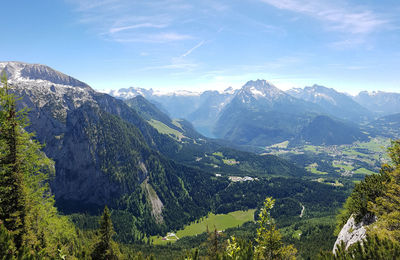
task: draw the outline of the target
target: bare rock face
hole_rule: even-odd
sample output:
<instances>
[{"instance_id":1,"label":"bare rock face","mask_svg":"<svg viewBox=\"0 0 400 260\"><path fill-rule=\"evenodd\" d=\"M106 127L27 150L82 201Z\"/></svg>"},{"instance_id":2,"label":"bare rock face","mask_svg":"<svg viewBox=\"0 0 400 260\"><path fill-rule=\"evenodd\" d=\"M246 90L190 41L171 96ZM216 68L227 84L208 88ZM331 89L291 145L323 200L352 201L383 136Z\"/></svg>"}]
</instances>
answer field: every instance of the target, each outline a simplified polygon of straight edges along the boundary
<instances>
[{"instance_id":1,"label":"bare rock face","mask_svg":"<svg viewBox=\"0 0 400 260\"><path fill-rule=\"evenodd\" d=\"M360 223L356 223L354 216L352 215L348 220L346 224L345 224L340 232L334 245L333 252L334 254L335 252L342 241L344 242L346 251L351 245L352 245L366 238L368 226L376 221L376 217L374 216L368 216L364 217Z\"/></svg>"}]
</instances>

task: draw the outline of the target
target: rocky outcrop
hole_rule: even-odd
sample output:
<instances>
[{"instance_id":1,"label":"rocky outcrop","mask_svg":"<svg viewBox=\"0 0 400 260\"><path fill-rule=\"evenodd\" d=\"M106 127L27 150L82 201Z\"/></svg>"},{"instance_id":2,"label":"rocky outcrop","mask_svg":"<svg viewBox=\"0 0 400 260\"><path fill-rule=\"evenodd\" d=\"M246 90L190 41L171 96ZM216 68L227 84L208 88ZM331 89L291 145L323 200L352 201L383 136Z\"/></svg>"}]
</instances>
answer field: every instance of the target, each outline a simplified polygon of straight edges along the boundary
<instances>
[{"instance_id":1,"label":"rocky outcrop","mask_svg":"<svg viewBox=\"0 0 400 260\"><path fill-rule=\"evenodd\" d=\"M365 216L358 224L355 220L354 216L352 215L348 220L346 224L345 224L340 232L334 245L333 252L334 254L338 247L341 243L343 241L345 245L345 249L347 249L352 245L366 238L367 230L369 225L370 225L376 221L376 217L374 216Z\"/></svg>"}]
</instances>

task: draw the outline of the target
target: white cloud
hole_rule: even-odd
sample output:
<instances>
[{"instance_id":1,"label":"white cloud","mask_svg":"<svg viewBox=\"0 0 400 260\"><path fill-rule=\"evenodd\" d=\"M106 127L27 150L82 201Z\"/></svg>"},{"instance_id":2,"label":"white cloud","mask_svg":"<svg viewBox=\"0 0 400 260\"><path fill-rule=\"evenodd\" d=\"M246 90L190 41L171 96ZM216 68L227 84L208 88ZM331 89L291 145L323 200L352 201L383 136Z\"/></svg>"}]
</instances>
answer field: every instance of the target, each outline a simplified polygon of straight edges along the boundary
<instances>
[{"instance_id":1,"label":"white cloud","mask_svg":"<svg viewBox=\"0 0 400 260\"><path fill-rule=\"evenodd\" d=\"M126 26L114 27L110 28L109 32L112 34L123 31L135 29L144 28L164 28L168 26L165 24L155 24L147 22L148 23L143 23Z\"/></svg>"},{"instance_id":2,"label":"white cloud","mask_svg":"<svg viewBox=\"0 0 400 260\"><path fill-rule=\"evenodd\" d=\"M122 0L101 0L93 2L92 0L64 0L76 6L75 10L79 15L79 22L90 25L91 30L95 32L100 36L108 40L124 43L141 42L161 43L186 40L193 38L188 33L182 32L178 26L179 18L182 13L191 7L186 5L183 9L178 7L185 3L179 0L138 1Z\"/></svg>"},{"instance_id":3,"label":"white cloud","mask_svg":"<svg viewBox=\"0 0 400 260\"><path fill-rule=\"evenodd\" d=\"M354 7L334 5L335 1L319 0L307 1L309 0L260 0L263 2L280 9L299 13L313 17L325 23L325 24L329 30L337 31L359 35L362 34L368 34L378 30L384 25L390 22L380 17L370 10L362 9L358 7Z\"/></svg>"},{"instance_id":4,"label":"white cloud","mask_svg":"<svg viewBox=\"0 0 400 260\"><path fill-rule=\"evenodd\" d=\"M175 32L165 32L161 33L152 33L129 35L129 37L125 36L117 37L113 37L112 40L122 43L131 43L135 42L152 43L163 43L177 41L193 39L191 35L175 33Z\"/></svg>"}]
</instances>

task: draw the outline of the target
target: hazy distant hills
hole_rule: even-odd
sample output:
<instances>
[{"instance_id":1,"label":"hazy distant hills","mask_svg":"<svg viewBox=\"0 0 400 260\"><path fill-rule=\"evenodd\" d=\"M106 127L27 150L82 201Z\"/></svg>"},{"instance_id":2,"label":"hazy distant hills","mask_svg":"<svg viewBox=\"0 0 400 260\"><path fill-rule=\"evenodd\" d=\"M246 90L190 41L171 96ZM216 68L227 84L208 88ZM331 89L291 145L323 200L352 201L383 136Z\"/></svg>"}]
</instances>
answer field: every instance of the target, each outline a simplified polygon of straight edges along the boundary
<instances>
[{"instance_id":1,"label":"hazy distant hills","mask_svg":"<svg viewBox=\"0 0 400 260\"><path fill-rule=\"evenodd\" d=\"M349 96L343 93L338 92L331 88L327 88L323 86L315 85L310 87L300 88L296 88L289 90L286 92L292 96L312 103L317 104L321 107L326 114L334 116L338 118L360 122L367 121L372 119L372 112L367 109L355 101Z\"/></svg>"},{"instance_id":2,"label":"hazy distant hills","mask_svg":"<svg viewBox=\"0 0 400 260\"><path fill-rule=\"evenodd\" d=\"M318 145L331 145L350 144L356 141L367 141L369 136L360 131L359 127L356 125L354 125L333 119L327 116L320 115L315 117L309 124L302 129L300 134L299 139L311 144Z\"/></svg>"},{"instance_id":3,"label":"hazy distant hills","mask_svg":"<svg viewBox=\"0 0 400 260\"><path fill-rule=\"evenodd\" d=\"M356 101L363 106L371 111L375 112L376 114L381 116L393 114L400 113L400 93L394 93L378 91L371 92L363 91L353 98Z\"/></svg>"},{"instance_id":4,"label":"hazy distant hills","mask_svg":"<svg viewBox=\"0 0 400 260\"><path fill-rule=\"evenodd\" d=\"M394 139L399 139L400 137L400 113L396 113L398 114L393 114L381 117L373 121L369 124L366 126L369 127L369 131L374 133L380 135Z\"/></svg>"},{"instance_id":5,"label":"hazy distant hills","mask_svg":"<svg viewBox=\"0 0 400 260\"><path fill-rule=\"evenodd\" d=\"M145 90L137 88L124 89L110 93L120 98L142 95L155 104L158 108L168 112L172 118L184 118L191 122L196 129L204 135L219 138L242 145L263 146L291 139L293 144L309 143L314 144L332 143L334 139L336 144L348 143L357 140L362 140L366 137L359 128L356 123L364 125L377 119L379 115L400 113L400 94L380 92L372 93L361 92L358 96L354 97L323 86L316 85L309 87L292 89L285 92L280 90L265 80L248 81L241 89L234 90L230 88L223 92L213 91L207 91L200 93L182 91L164 94L150 90ZM311 127L317 123L323 125L324 131ZM352 133L348 136L344 136L345 132L339 129L346 129ZM391 102L389 108L383 109L385 102ZM376 128L373 132L370 125L369 129L371 134L377 134ZM311 135L320 137L311 139ZM321 115L326 117L315 118ZM321 136L326 133L325 137Z\"/></svg>"},{"instance_id":6,"label":"hazy distant hills","mask_svg":"<svg viewBox=\"0 0 400 260\"><path fill-rule=\"evenodd\" d=\"M211 137L213 136L212 129L223 107L229 103L236 93L231 87L222 92L214 91L205 91L201 93L188 91L178 91L166 93L157 92L157 91L131 87L126 89L114 90L107 92L111 95L118 98L126 100L139 95L143 96L157 106L156 107L173 118L184 118L190 121L198 131L204 135Z\"/></svg>"}]
</instances>

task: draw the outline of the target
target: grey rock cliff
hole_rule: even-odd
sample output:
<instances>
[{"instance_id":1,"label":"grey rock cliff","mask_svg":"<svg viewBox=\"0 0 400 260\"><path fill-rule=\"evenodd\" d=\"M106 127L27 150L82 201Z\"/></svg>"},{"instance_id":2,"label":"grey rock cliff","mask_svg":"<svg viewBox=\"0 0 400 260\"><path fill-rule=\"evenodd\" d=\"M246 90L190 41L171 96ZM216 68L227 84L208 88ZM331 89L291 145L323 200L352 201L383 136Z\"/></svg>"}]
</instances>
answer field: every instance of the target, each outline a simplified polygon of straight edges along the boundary
<instances>
[{"instance_id":1,"label":"grey rock cliff","mask_svg":"<svg viewBox=\"0 0 400 260\"><path fill-rule=\"evenodd\" d=\"M341 243L343 241L345 245L345 249L347 249L352 245L366 238L368 226L376 221L376 217L374 217L368 216L363 218L361 222L357 223L356 222L354 216L352 215L348 220L346 224L345 224L340 232L334 245L333 252L334 254L338 247Z\"/></svg>"}]
</instances>

